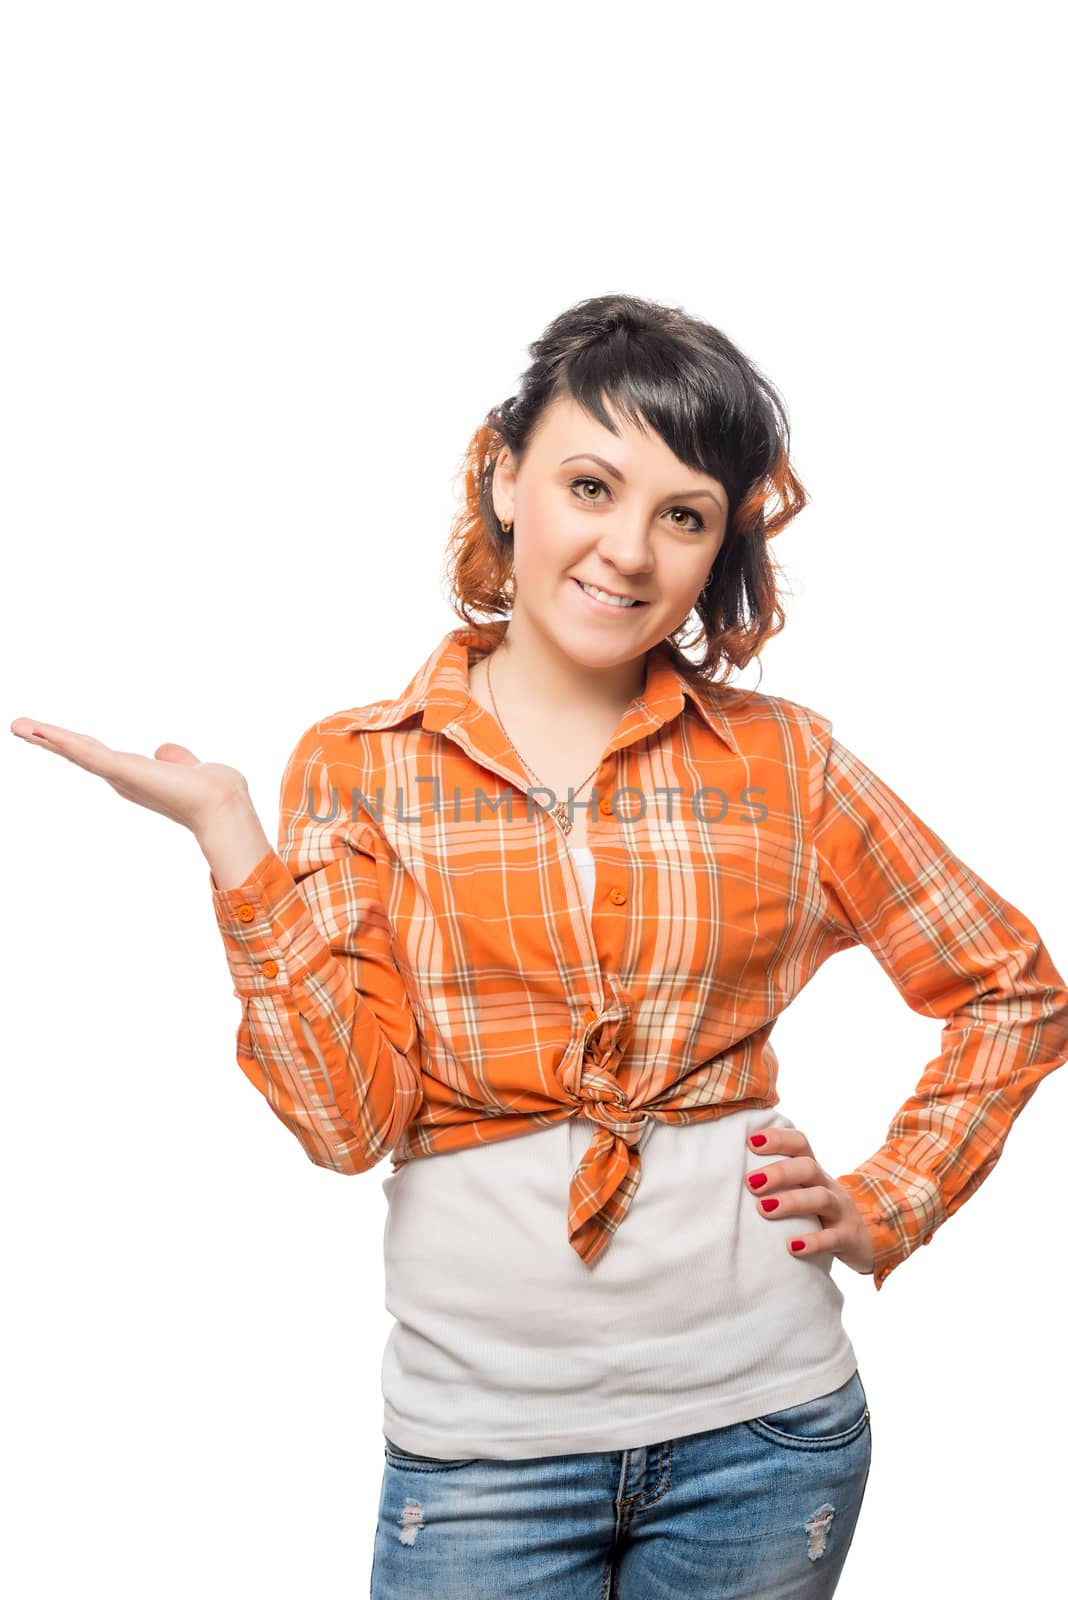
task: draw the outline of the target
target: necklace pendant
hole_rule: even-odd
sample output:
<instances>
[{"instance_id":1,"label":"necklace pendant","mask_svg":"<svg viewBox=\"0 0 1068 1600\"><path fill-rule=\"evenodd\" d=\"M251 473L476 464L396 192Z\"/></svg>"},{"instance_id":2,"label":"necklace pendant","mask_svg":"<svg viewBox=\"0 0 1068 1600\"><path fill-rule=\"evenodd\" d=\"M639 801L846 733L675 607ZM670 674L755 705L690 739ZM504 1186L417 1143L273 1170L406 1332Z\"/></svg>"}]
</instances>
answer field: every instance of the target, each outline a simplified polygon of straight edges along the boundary
<instances>
[{"instance_id":1,"label":"necklace pendant","mask_svg":"<svg viewBox=\"0 0 1068 1600\"><path fill-rule=\"evenodd\" d=\"M566 802L560 801L551 809L550 814L554 817L566 835L572 831L573 819L568 816Z\"/></svg>"}]
</instances>

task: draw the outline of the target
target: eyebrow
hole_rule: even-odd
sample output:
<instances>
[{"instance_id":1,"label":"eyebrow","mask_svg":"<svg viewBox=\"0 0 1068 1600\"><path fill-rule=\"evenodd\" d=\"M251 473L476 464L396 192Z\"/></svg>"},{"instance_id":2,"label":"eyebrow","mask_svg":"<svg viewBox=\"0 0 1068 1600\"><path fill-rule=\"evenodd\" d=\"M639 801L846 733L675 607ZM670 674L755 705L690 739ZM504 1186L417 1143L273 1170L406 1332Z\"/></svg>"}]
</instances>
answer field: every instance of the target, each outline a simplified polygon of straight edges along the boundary
<instances>
[{"instance_id":1,"label":"eyebrow","mask_svg":"<svg viewBox=\"0 0 1068 1600\"><path fill-rule=\"evenodd\" d=\"M625 484L626 480L623 474L619 469L603 458L592 453L586 452L566 458L559 464L563 465L575 461L583 459L594 461L599 465L620 483ZM689 489L680 492L680 498L688 499L701 498L710 498L721 510L725 509L719 496L708 490Z\"/></svg>"}]
</instances>

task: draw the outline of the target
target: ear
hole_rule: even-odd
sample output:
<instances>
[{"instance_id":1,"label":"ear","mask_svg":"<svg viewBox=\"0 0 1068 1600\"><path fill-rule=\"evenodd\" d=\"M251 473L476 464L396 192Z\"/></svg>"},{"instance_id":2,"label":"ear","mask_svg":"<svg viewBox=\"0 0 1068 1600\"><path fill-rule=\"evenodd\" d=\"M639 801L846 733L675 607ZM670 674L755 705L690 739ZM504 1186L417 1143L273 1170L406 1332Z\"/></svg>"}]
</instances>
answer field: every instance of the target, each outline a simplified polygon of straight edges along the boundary
<instances>
[{"instance_id":1,"label":"ear","mask_svg":"<svg viewBox=\"0 0 1068 1600\"><path fill-rule=\"evenodd\" d=\"M514 521L514 505L516 472L513 454L509 447L504 445L495 460L491 488L494 511L501 522Z\"/></svg>"}]
</instances>

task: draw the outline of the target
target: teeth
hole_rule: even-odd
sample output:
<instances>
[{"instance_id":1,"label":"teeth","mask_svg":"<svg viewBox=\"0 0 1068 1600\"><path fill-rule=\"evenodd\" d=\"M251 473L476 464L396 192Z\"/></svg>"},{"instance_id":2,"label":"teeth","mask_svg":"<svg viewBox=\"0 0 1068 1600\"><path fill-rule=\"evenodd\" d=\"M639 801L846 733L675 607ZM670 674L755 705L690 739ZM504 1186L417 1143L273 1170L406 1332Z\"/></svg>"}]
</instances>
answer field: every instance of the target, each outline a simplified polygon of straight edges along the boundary
<instances>
[{"instance_id":1,"label":"teeth","mask_svg":"<svg viewBox=\"0 0 1068 1600\"><path fill-rule=\"evenodd\" d=\"M594 597L623 608L636 605L637 601L612 595L607 592L580 582L580 586L587 593Z\"/></svg>"}]
</instances>

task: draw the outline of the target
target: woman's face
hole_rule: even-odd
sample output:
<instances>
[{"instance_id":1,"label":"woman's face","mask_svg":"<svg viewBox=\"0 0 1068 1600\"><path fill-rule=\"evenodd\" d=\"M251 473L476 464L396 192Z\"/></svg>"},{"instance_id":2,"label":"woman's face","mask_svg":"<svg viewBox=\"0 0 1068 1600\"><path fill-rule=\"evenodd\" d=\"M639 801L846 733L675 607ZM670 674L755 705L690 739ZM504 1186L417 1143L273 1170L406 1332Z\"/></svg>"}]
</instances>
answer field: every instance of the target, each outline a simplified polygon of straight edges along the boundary
<instances>
[{"instance_id":1,"label":"woman's face","mask_svg":"<svg viewBox=\"0 0 1068 1600\"><path fill-rule=\"evenodd\" d=\"M492 486L494 508L501 521L513 520L515 594L512 614L544 634L572 659L591 668L612 668L644 654L683 623L696 602L726 536L728 501L723 484L682 464L652 429L644 433L608 408L619 433L612 434L569 397L562 397L546 410L517 472L509 449L500 451ZM609 605L582 592L578 580L642 602L629 608Z\"/></svg>"}]
</instances>

